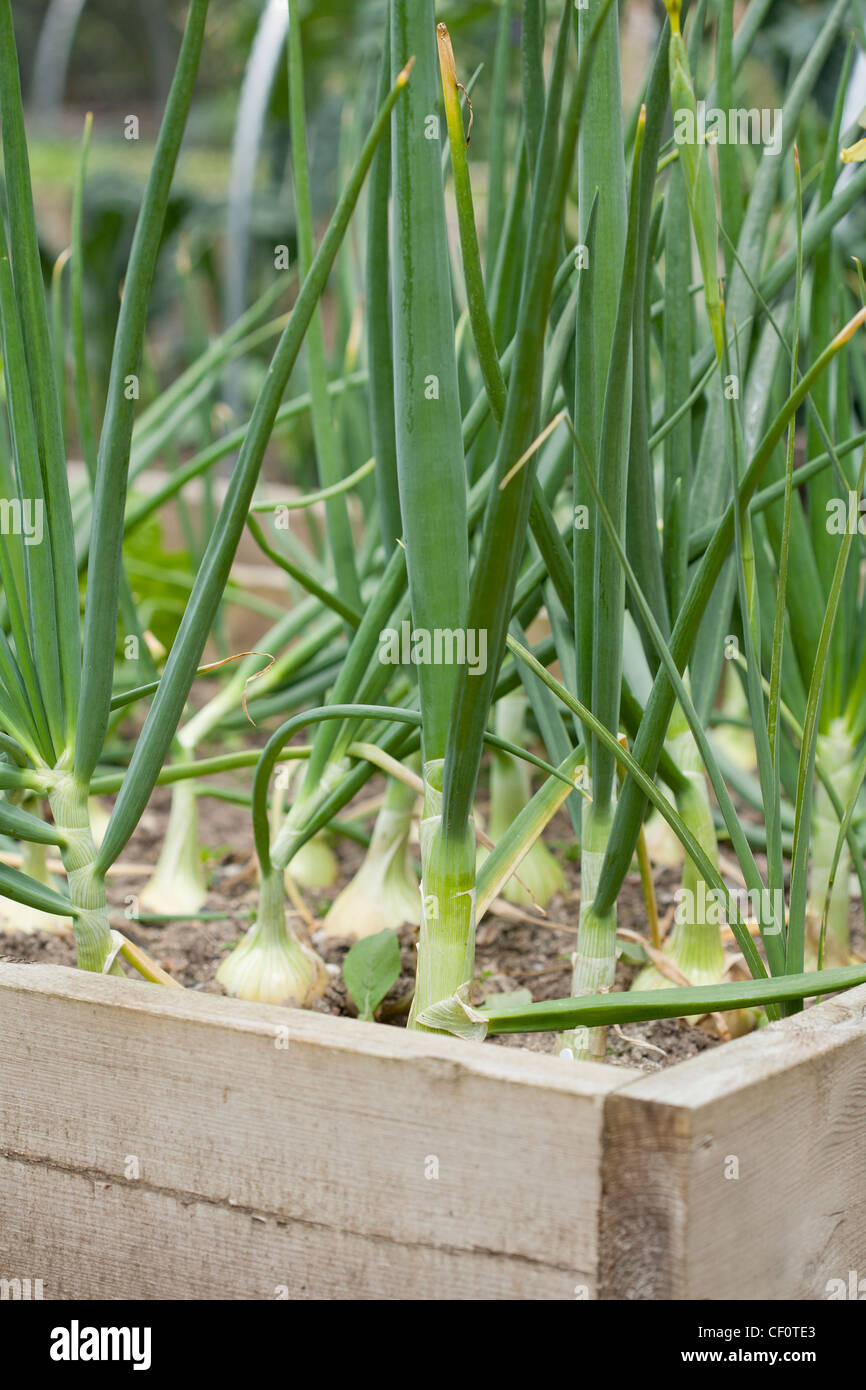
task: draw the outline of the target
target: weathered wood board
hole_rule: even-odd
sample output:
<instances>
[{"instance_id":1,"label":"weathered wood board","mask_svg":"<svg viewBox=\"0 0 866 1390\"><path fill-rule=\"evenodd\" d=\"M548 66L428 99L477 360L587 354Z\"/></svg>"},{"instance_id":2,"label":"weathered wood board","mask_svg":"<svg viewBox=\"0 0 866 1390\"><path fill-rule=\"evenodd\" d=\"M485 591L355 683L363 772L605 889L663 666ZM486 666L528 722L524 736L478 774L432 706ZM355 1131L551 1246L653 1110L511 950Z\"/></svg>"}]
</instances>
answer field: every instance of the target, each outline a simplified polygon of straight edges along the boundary
<instances>
[{"instance_id":1,"label":"weathered wood board","mask_svg":"<svg viewBox=\"0 0 866 1390\"><path fill-rule=\"evenodd\" d=\"M0 974L0 1276L42 1278L46 1298L364 1298L575 1298L575 1291L595 1294L603 1101L609 1090L637 1073L561 1064L553 1057L414 1034L364 1023L87 975L61 967L2 965Z\"/></svg>"},{"instance_id":2,"label":"weathered wood board","mask_svg":"<svg viewBox=\"0 0 866 1390\"><path fill-rule=\"evenodd\" d=\"M662 1072L642 1077L610 1095L606 1104L600 1286L601 1297L665 1299L823 1300L843 1284L866 1291L866 987L859 987L786 1020Z\"/></svg>"},{"instance_id":3,"label":"weathered wood board","mask_svg":"<svg viewBox=\"0 0 866 1390\"><path fill-rule=\"evenodd\" d=\"M826 1299L830 1281L866 1276L866 986L784 1022L653 1075L443 1038L79 973L61 967L0 965L0 1279L41 1279L45 1298L624 1299Z\"/></svg>"}]
</instances>

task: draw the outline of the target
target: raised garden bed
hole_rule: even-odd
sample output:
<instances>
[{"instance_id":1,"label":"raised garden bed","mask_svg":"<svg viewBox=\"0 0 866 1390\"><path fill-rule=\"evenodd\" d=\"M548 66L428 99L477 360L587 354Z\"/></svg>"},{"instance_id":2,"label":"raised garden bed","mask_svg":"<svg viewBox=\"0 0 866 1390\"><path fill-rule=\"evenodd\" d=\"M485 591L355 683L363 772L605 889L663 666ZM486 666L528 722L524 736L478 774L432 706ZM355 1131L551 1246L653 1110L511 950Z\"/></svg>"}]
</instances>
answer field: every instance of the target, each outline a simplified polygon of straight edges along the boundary
<instances>
[{"instance_id":1,"label":"raised garden bed","mask_svg":"<svg viewBox=\"0 0 866 1390\"><path fill-rule=\"evenodd\" d=\"M653 1075L312 1014L90 975L59 966L0 965L0 1274L42 1280L47 1299L483 1298L488 1299L820 1299L866 1260L866 986Z\"/></svg>"},{"instance_id":2,"label":"raised garden bed","mask_svg":"<svg viewBox=\"0 0 866 1390\"><path fill-rule=\"evenodd\" d=\"M140 205L95 183L88 156L155 134L93 89L66 226L33 199L29 159L45 66L18 62L22 7L0 2L0 154L6 191L0 243L0 1162L0 1298L205 1299L357 1298L860 1299L864 1253L866 698L864 293L856 278L866 187L862 27L847 0L812 7L797 40L784 39L766 0L647 6L640 59L629 59L638 4L483 4L450 34L435 0L392 0L339 26L294 0L265 4L236 92L214 83L223 47L208 0L187 0L171 84ZM219 111L237 109L224 220L182 189L189 144L229 155ZM60 74L56 3L40 31ZM802 1002L857 986L861 991L802 1012Z\"/></svg>"}]
</instances>

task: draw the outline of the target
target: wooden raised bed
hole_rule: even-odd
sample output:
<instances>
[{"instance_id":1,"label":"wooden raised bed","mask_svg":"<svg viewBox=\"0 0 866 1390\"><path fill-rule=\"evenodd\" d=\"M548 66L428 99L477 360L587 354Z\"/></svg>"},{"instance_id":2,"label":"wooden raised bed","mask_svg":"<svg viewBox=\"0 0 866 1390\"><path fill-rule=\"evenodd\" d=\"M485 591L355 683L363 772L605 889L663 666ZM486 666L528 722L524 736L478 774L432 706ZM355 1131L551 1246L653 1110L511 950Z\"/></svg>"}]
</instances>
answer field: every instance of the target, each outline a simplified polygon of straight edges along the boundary
<instances>
[{"instance_id":1,"label":"wooden raised bed","mask_svg":"<svg viewBox=\"0 0 866 1390\"><path fill-rule=\"evenodd\" d=\"M41 1279L46 1299L520 1298L824 1299L830 1280L866 1274L866 986L658 1074L563 1061L549 1056L94 976L60 967L0 964L0 1278Z\"/></svg>"}]
</instances>

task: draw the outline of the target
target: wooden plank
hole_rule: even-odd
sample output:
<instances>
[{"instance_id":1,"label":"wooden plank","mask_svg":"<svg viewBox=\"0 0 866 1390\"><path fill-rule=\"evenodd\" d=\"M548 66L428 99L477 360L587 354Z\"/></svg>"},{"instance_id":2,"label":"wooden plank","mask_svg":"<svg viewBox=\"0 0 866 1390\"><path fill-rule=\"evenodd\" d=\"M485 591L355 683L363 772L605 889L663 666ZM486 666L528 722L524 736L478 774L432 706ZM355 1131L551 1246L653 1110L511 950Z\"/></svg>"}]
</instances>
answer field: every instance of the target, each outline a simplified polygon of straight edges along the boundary
<instances>
[{"instance_id":1,"label":"wooden plank","mask_svg":"<svg viewBox=\"0 0 866 1390\"><path fill-rule=\"evenodd\" d=\"M601 1213L600 1296L627 1299L827 1299L829 1281L866 1277L866 987L862 987L665 1071L643 1077L609 1096L605 1106L604 1188Z\"/></svg>"},{"instance_id":2,"label":"wooden plank","mask_svg":"<svg viewBox=\"0 0 866 1390\"><path fill-rule=\"evenodd\" d=\"M151 1297L155 1277L168 1279L172 1297L261 1297L271 1278L314 1297L334 1297L365 1279L410 1297L573 1297L576 1285L595 1291L603 1099L637 1073L588 1065L564 1066L558 1058L198 994L84 974L60 967L0 965L0 1154L19 1177L0 1186L0 1271L39 1266L47 1288L53 1278L67 1297ZM104 1247L91 1277L81 1268L80 1243L88 1231ZM127 1225L132 1243L151 1240L151 1256L121 1258Z\"/></svg>"},{"instance_id":3,"label":"wooden plank","mask_svg":"<svg viewBox=\"0 0 866 1390\"><path fill-rule=\"evenodd\" d=\"M473 1251L421 1245L403 1245L322 1223L281 1220L273 1216L138 1185L124 1185L101 1176L0 1157L0 1241L2 1277L42 1279L45 1300L114 1299L253 1300L325 1298L333 1300L454 1298L504 1300L573 1298L575 1281L587 1282L590 1276L484 1250Z\"/></svg>"}]
</instances>

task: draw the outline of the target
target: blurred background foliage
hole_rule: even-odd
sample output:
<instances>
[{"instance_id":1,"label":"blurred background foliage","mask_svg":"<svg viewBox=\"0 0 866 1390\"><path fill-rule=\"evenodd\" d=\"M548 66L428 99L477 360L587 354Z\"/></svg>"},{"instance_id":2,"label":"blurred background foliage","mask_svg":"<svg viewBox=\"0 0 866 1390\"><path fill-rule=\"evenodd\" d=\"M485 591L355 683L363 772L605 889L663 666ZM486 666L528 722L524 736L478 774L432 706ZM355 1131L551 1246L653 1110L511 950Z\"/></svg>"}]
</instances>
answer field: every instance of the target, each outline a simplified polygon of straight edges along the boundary
<instances>
[{"instance_id":1,"label":"blurred background foliage","mask_svg":"<svg viewBox=\"0 0 866 1390\"><path fill-rule=\"evenodd\" d=\"M71 207L85 113L93 111L94 123L83 212L87 349L95 381L105 381L124 268L186 10L183 0L18 0L13 10L32 139L31 160L46 281L68 242ZM255 159L237 151L245 77L258 30L271 0L236 0L210 7L206 54L166 222L152 313L149 366L154 390L179 373L208 338L272 283L275 246L286 245L292 262L296 251L289 151L288 93L285 57L274 48L272 81L259 130L252 131ZM342 165L351 158L360 131L372 109L386 0L317 0L302 13L314 213L323 220L333 207ZM495 32L497 5L492 0L442 7L454 34L465 34L465 56L474 68L489 54ZM225 393L232 409L219 418L222 429L245 414L267 362L268 344L228 376ZM285 471L302 483L312 477L309 443L302 427L287 453L278 444L274 451ZM338 364L351 326L350 285L344 276L341 295L328 306L336 321L328 337ZM232 181L246 187L249 195L235 197L234 212L244 221L240 239L232 221ZM126 117L138 119L139 139L125 138ZM294 389L304 390L302 363ZM479 127L478 154L488 135Z\"/></svg>"},{"instance_id":2,"label":"blurred background foliage","mask_svg":"<svg viewBox=\"0 0 866 1390\"><path fill-rule=\"evenodd\" d=\"M46 276L68 243L70 213L84 114L95 113L84 208L84 231L87 345L96 380L105 380L121 281L186 8L184 0L15 0L14 9L23 87L29 98L33 172ZM285 60L275 53L260 128L246 134L256 156L250 161L238 136L245 76L264 11L279 9L279 0L233 0L210 7L206 56L166 224L152 313L150 370L155 388L178 374L208 338L271 283L277 244L295 254ZM386 0L316 0L302 11L312 185L316 215L324 219L333 205L342 167L349 161L372 106ZM771 106L813 43L829 0L775 0L742 75L742 99ZM486 118L485 66L491 62L500 5L495 0L438 5L437 14L449 24L464 81L480 68L473 98L472 166L479 217L483 219L486 164L492 138L515 141L515 121L493 133ZM664 9L661 0L621 0L625 102L636 101ZM360 233L347 243L344 270L326 305L326 328L334 375L341 373L351 341L354 287L351 262L360 256ZM842 53L840 45L824 72L810 119L803 123L800 140L804 171L819 159ZM267 361L268 343L227 378L221 428L243 416ZM274 449L282 472L303 483L311 477L311 451L302 429ZM513 112L518 106L520 3L513 3ZM140 139L124 138L124 120L131 114L139 120ZM698 67L699 95L713 76L707 61ZM716 2L708 0L705 12L708 37L714 23ZM561 0L548 0L549 19L561 9ZM295 388L304 390L302 363ZM232 211L233 180L239 190Z\"/></svg>"}]
</instances>

